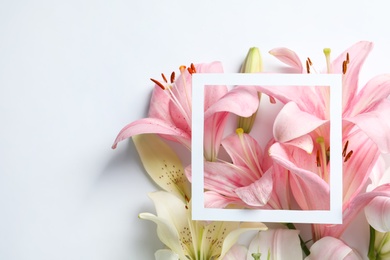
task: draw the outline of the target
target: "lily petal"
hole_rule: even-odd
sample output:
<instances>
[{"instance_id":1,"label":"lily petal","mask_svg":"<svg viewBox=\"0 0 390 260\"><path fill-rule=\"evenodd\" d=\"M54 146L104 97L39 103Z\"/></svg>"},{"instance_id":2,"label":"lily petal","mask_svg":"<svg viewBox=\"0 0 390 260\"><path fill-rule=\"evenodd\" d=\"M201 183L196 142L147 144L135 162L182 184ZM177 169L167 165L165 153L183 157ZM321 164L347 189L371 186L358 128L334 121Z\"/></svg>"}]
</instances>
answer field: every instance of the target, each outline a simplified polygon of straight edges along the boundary
<instances>
[{"instance_id":1,"label":"lily petal","mask_svg":"<svg viewBox=\"0 0 390 260\"><path fill-rule=\"evenodd\" d=\"M227 253L223 258L222 260L232 260L245 259L247 255L248 250L245 246L236 244L234 246L230 248L230 249Z\"/></svg>"},{"instance_id":2,"label":"lily petal","mask_svg":"<svg viewBox=\"0 0 390 260\"><path fill-rule=\"evenodd\" d=\"M113 144L111 148L115 149L118 143L128 138L136 135L143 134L153 133L167 135L175 136L181 139L187 147L190 147L190 135L186 132L176 127L168 122L159 119L151 118L144 118L133 122L127 125L120 131Z\"/></svg>"},{"instance_id":3,"label":"lily petal","mask_svg":"<svg viewBox=\"0 0 390 260\"><path fill-rule=\"evenodd\" d=\"M270 156L278 163L292 172L290 182L291 190L298 204L304 210L323 209L329 209L330 195L329 190L329 186L325 181L312 171L307 170L308 166L304 166L305 164L309 164L310 158L304 151L295 150L293 155L286 146L279 143L274 143L269 150ZM296 160L304 160L300 162Z\"/></svg>"},{"instance_id":4,"label":"lily petal","mask_svg":"<svg viewBox=\"0 0 390 260\"><path fill-rule=\"evenodd\" d=\"M373 142L375 142L382 153L390 153L390 135L388 134L390 131L390 123L388 119L388 111L390 111L390 100L383 100L368 112L361 114L355 116L350 118L344 118L344 120L351 122L356 125L371 138Z\"/></svg>"},{"instance_id":5,"label":"lily petal","mask_svg":"<svg viewBox=\"0 0 390 260\"><path fill-rule=\"evenodd\" d=\"M185 201L189 199L191 195L189 182L186 178L182 164L179 158L170 146L169 146L156 135L152 134L146 134L142 135L133 136L133 141L146 171L153 180L162 188L167 191L171 192Z\"/></svg>"},{"instance_id":6,"label":"lily petal","mask_svg":"<svg viewBox=\"0 0 390 260\"><path fill-rule=\"evenodd\" d=\"M322 236L340 237L345 230L359 212L375 198L379 196L384 196L382 197L390 198L390 184L382 185L370 192L360 194L353 199L350 203L343 208L343 224L337 225L324 226Z\"/></svg>"},{"instance_id":7,"label":"lily petal","mask_svg":"<svg viewBox=\"0 0 390 260\"><path fill-rule=\"evenodd\" d=\"M261 253L261 259L302 259L302 252L300 244L299 235L299 230L279 229L270 229L268 230L259 232L256 237L252 240L248 249L248 253L247 260L254 260L251 256L252 253Z\"/></svg>"},{"instance_id":8,"label":"lily petal","mask_svg":"<svg viewBox=\"0 0 390 260\"><path fill-rule=\"evenodd\" d=\"M227 196L238 197L234 192L237 188L246 186L257 180L256 176L253 176L252 172L248 169L244 167L237 166L232 164L219 162L204 162L204 189L215 191L223 195ZM190 166L185 169L187 177L191 180L192 171Z\"/></svg>"},{"instance_id":9,"label":"lily petal","mask_svg":"<svg viewBox=\"0 0 390 260\"><path fill-rule=\"evenodd\" d=\"M182 252L179 236L177 233L177 231L173 225L168 220L164 219L162 219L150 213L140 213L139 216L142 219L149 220L155 222L157 225L157 234L161 242L163 243L173 251L176 252ZM184 256L184 253L181 254Z\"/></svg>"},{"instance_id":10,"label":"lily petal","mask_svg":"<svg viewBox=\"0 0 390 260\"><path fill-rule=\"evenodd\" d=\"M303 71L303 69L301 61L297 54L293 51L287 48L281 47L283 48L275 48L269 51L270 54L277 58L284 63L292 67L298 73L302 73Z\"/></svg>"},{"instance_id":11,"label":"lily petal","mask_svg":"<svg viewBox=\"0 0 390 260\"><path fill-rule=\"evenodd\" d=\"M310 114L299 109L296 103L288 102L282 109L277 116L274 123L273 133L276 140L280 142L286 142L294 139L304 135L312 131L322 125L328 122L327 120L322 120Z\"/></svg>"},{"instance_id":12,"label":"lily petal","mask_svg":"<svg viewBox=\"0 0 390 260\"><path fill-rule=\"evenodd\" d=\"M390 94L390 74L382 74L384 75L379 75L369 80L363 88L359 91L358 95L354 96L354 98L352 102L350 114L347 116L353 116L357 114L362 113L369 111L384 99L386 99Z\"/></svg>"},{"instance_id":13,"label":"lily petal","mask_svg":"<svg viewBox=\"0 0 390 260\"><path fill-rule=\"evenodd\" d=\"M260 179L245 187L237 188L235 192L242 201L251 206L259 207L266 205L269 200L271 196L273 185L272 170L268 170Z\"/></svg>"},{"instance_id":14,"label":"lily petal","mask_svg":"<svg viewBox=\"0 0 390 260\"><path fill-rule=\"evenodd\" d=\"M332 260L336 259L341 260L357 260L362 259L355 251L348 246L342 241L336 238L332 237L323 237L312 245L310 249L311 254L304 259L307 260L315 260L319 259L324 260Z\"/></svg>"},{"instance_id":15,"label":"lily petal","mask_svg":"<svg viewBox=\"0 0 390 260\"><path fill-rule=\"evenodd\" d=\"M259 102L258 94L255 88L251 87L243 86L238 86L234 88L208 108L205 112L204 117L207 118L213 114L217 112L223 112L221 111L233 113L240 116L247 117L251 116L255 112L256 112L258 108Z\"/></svg>"},{"instance_id":16,"label":"lily petal","mask_svg":"<svg viewBox=\"0 0 390 260\"><path fill-rule=\"evenodd\" d=\"M361 41L351 46L341 54L332 62L331 66L334 73L343 73L343 62L346 60L347 52L349 57L349 62L347 65L347 70L343 77L343 94L342 98L343 102L343 111L351 105L354 96L356 95L358 87L358 76L361 68L366 58L372 49L374 43L366 41Z\"/></svg>"},{"instance_id":17,"label":"lily petal","mask_svg":"<svg viewBox=\"0 0 390 260\"><path fill-rule=\"evenodd\" d=\"M386 197L375 197L365 208L365 213L368 223L376 230L380 232L389 232L390 230L390 198Z\"/></svg>"},{"instance_id":18,"label":"lily petal","mask_svg":"<svg viewBox=\"0 0 390 260\"><path fill-rule=\"evenodd\" d=\"M158 260L180 260L178 255L172 251L167 249L161 249L155 252L155 259Z\"/></svg>"},{"instance_id":19,"label":"lily petal","mask_svg":"<svg viewBox=\"0 0 390 260\"><path fill-rule=\"evenodd\" d=\"M220 195L222 194L212 191L206 191L204 194L205 201L205 205L203 205L207 208L225 208L229 205L242 206L240 207L248 206L242 202L242 200L236 197L228 196Z\"/></svg>"},{"instance_id":20,"label":"lily petal","mask_svg":"<svg viewBox=\"0 0 390 260\"><path fill-rule=\"evenodd\" d=\"M231 135L223 139L222 144L226 151L229 155L234 165L250 168L254 175L259 178L263 175L263 171L260 163L262 160L263 154L260 146L256 140L250 135L245 133L241 133L238 129L236 133Z\"/></svg>"},{"instance_id":21,"label":"lily petal","mask_svg":"<svg viewBox=\"0 0 390 260\"><path fill-rule=\"evenodd\" d=\"M223 258L230 248L235 244L238 239L240 235L246 232L256 230L258 231L263 230L267 230L267 226L264 224L260 222L244 222L240 224L239 228L232 231L228 234L224 240L222 247L221 253L220 257Z\"/></svg>"}]
</instances>

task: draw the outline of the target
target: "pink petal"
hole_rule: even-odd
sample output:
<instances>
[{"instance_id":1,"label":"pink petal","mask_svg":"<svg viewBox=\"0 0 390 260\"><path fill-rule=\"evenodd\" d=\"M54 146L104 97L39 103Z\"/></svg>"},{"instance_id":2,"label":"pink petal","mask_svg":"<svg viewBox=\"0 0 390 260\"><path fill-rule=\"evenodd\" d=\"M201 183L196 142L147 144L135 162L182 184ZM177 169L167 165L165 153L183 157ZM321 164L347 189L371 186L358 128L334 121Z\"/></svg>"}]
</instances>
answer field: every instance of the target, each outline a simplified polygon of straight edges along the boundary
<instances>
[{"instance_id":1,"label":"pink petal","mask_svg":"<svg viewBox=\"0 0 390 260\"><path fill-rule=\"evenodd\" d=\"M204 193L205 203L205 207L208 208L224 208L228 206L228 205L232 205L247 206L242 201L242 200L236 197L231 197L225 196L213 191L207 191Z\"/></svg>"},{"instance_id":2,"label":"pink petal","mask_svg":"<svg viewBox=\"0 0 390 260\"><path fill-rule=\"evenodd\" d=\"M223 139L222 144L226 151L229 155L232 160L233 164L251 169L256 176L256 173L259 179L262 175L263 171L260 163L262 159L262 152L260 147L256 140L248 134L242 133L242 140L239 135L235 133Z\"/></svg>"},{"instance_id":3,"label":"pink petal","mask_svg":"<svg viewBox=\"0 0 390 260\"><path fill-rule=\"evenodd\" d=\"M135 135L142 134L152 133L168 135L175 136L184 143L188 147L190 147L190 135L178 128L164 121L159 119L149 118L145 118L133 122L127 125L120 131L113 144L111 148L115 149L118 143L123 140Z\"/></svg>"},{"instance_id":4,"label":"pink petal","mask_svg":"<svg viewBox=\"0 0 390 260\"><path fill-rule=\"evenodd\" d=\"M380 102L385 99L390 95L390 74L380 75L375 77L368 81L368 82L359 92L354 98L349 109L347 116L352 116L369 111L373 108Z\"/></svg>"},{"instance_id":5,"label":"pink petal","mask_svg":"<svg viewBox=\"0 0 390 260\"><path fill-rule=\"evenodd\" d=\"M342 73L343 67L343 62L346 58L347 53L349 53L349 58L350 60L347 66L347 71L343 78L343 111L350 106L353 98L356 94L358 86L358 81L360 70L366 58L373 47L373 43L365 41L361 41L351 46L351 47L346 50L333 61L331 66L333 71L331 73Z\"/></svg>"},{"instance_id":6,"label":"pink petal","mask_svg":"<svg viewBox=\"0 0 390 260\"><path fill-rule=\"evenodd\" d=\"M211 106L223 97L228 91L227 87L226 86L216 85L218 86L205 87L205 110L206 112L209 108ZM222 73L224 72L223 67L221 62L213 62L211 63L207 63L197 64L195 65L197 73Z\"/></svg>"},{"instance_id":7,"label":"pink petal","mask_svg":"<svg viewBox=\"0 0 390 260\"><path fill-rule=\"evenodd\" d=\"M380 232L389 232L390 230L390 198L386 197L379 197L379 196L375 198L365 207L365 213L368 223L376 230Z\"/></svg>"},{"instance_id":8,"label":"pink petal","mask_svg":"<svg viewBox=\"0 0 390 260\"><path fill-rule=\"evenodd\" d=\"M376 143L378 147L382 153L390 153L390 123L388 114L390 110L390 100L383 100L368 112L361 114L357 115L354 117L344 118L344 120L351 122L357 125L364 133L368 135L371 140Z\"/></svg>"},{"instance_id":9,"label":"pink petal","mask_svg":"<svg viewBox=\"0 0 390 260\"><path fill-rule=\"evenodd\" d=\"M244 246L237 244L236 244L231 247L227 253L222 259L223 260L233 260L242 259L246 259L248 249Z\"/></svg>"},{"instance_id":10,"label":"pink petal","mask_svg":"<svg viewBox=\"0 0 390 260\"><path fill-rule=\"evenodd\" d=\"M271 50L270 49L269 53L277 58L284 63L290 66L295 69L297 73L302 73L303 71L303 69L301 61L297 54L293 51L287 48L275 48Z\"/></svg>"},{"instance_id":11,"label":"pink petal","mask_svg":"<svg viewBox=\"0 0 390 260\"><path fill-rule=\"evenodd\" d=\"M352 150L353 152L352 156L347 160L349 161L343 163L343 199L344 203L348 203L350 199L355 197L358 194L366 187L368 179L373 168L374 167L379 155L378 149L368 137L362 132L358 131L359 132L353 132L349 135L344 133L344 141L348 140L349 142L347 153Z\"/></svg>"},{"instance_id":12,"label":"pink petal","mask_svg":"<svg viewBox=\"0 0 390 260\"><path fill-rule=\"evenodd\" d=\"M340 237L345 230L359 212L375 198L379 196L390 198L390 184L382 185L371 192L364 193L357 196L347 205L344 206L343 213L343 224L337 225L331 225L322 227L323 231L321 236L327 236Z\"/></svg>"},{"instance_id":13,"label":"pink petal","mask_svg":"<svg viewBox=\"0 0 390 260\"><path fill-rule=\"evenodd\" d=\"M304 135L291 140L285 143L285 145L290 146L296 147L301 149L305 151L310 154L311 153L312 153L314 145L311 136L307 134L308 135Z\"/></svg>"},{"instance_id":14,"label":"pink petal","mask_svg":"<svg viewBox=\"0 0 390 260\"><path fill-rule=\"evenodd\" d=\"M299 109L297 104L290 102L285 105L279 113L275 120L273 131L275 139L280 142L286 142L294 139L309 133L320 126L328 122L327 120L322 120L310 114Z\"/></svg>"},{"instance_id":15,"label":"pink petal","mask_svg":"<svg viewBox=\"0 0 390 260\"><path fill-rule=\"evenodd\" d=\"M363 259L342 241L336 238L332 237L324 237L317 241L311 246L310 251L311 252L309 256L304 259L307 260L319 260L317 259L326 260L332 260L336 259L341 260L354 260Z\"/></svg>"},{"instance_id":16,"label":"pink petal","mask_svg":"<svg viewBox=\"0 0 390 260\"><path fill-rule=\"evenodd\" d=\"M206 118L217 112L228 112L233 113L240 116L248 117L252 115L258 108L259 102L258 94L256 90L252 87L239 86L234 88L207 109L204 116Z\"/></svg>"},{"instance_id":17,"label":"pink petal","mask_svg":"<svg viewBox=\"0 0 390 260\"><path fill-rule=\"evenodd\" d=\"M217 157L223 136L225 127L229 114L226 112L218 112L209 117L205 119L204 124L204 156L207 161L215 161Z\"/></svg>"},{"instance_id":18,"label":"pink petal","mask_svg":"<svg viewBox=\"0 0 390 260\"><path fill-rule=\"evenodd\" d=\"M204 162L204 188L208 190L217 192L223 195L234 197L238 197L234 192L235 189L246 186L257 180L256 176L252 176L252 173L246 168L227 163L215 162ZM185 170L187 176L191 181L192 171L190 165Z\"/></svg>"},{"instance_id":19,"label":"pink petal","mask_svg":"<svg viewBox=\"0 0 390 260\"><path fill-rule=\"evenodd\" d=\"M259 207L266 205L270 198L273 186L272 171L269 170L258 180L254 182L248 186L235 189L235 192L242 201L251 206Z\"/></svg>"},{"instance_id":20,"label":"pink petal","mask_svg":"<svg viewBox=\"0 0 390 260\"><path fill-rule=\"evenodd\" d=\"M298 204L303 210L323 209L329 209L330 196L329 191L329 185L315 173L305 169L311 168L304 165L309 165L314 160L310 160L310 156L305 158L305 154L308 155L303 151L299 152L294 149L295 156L286 147L279 143L275 143L269 150L270 156L278 163L287 169L291 171L291 181L290 179L291 190ZM296 161L299 164L295 164Z\"/></svg>"}]
</instances>

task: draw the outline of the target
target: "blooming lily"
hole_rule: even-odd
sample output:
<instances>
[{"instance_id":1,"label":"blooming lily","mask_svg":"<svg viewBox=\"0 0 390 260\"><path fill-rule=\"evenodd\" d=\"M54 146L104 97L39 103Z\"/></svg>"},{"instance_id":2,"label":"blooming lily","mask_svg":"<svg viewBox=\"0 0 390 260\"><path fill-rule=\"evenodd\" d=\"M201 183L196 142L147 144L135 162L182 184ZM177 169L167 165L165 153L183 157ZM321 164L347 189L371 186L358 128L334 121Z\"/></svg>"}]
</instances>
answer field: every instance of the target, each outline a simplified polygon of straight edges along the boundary
<instances>
[{"instance_id":1,"label":"blooming lily","mask_svg":"<svg viewBox=\"0 0 390 260\"><path fill-rule=\"evenodd\" d=\"M156 208L157 216L150 213L142 213L138 216L142 219L151 220L157 224L157 232L159 239L173 252L159 251L155 254L160 257L170 257L170 259L184 259L199 260L222 259L226 253L233 245L241 234L247 231L254 230L265 230L266 226L261 223L218 222L193 221L191 218L191 203L185 203L173 194L163 191L156 192L148 194L153 201Z\"/></svg>"},{"instance_id":2,"label":"blooming lily","mask_svg":"<svg viewBox=\"0 0 390 260\"><path fill-rule=\"evenodd\" d=\"M222 65L219 61L207 64L192 65L186 70L183 65L180 69L180 76L176 79L173 72L169 82L163 74L163 83L156 80L152 79L156 84L151 99L149 111L149 117L138 120L127 125L120 131L112 147L115 148L118 142L135 135L146 133L156 133L181 143L186 147L190 149L191 143L192 94L191 96L192 86L191 77L193 73L223 73ZM227 86L205 86L205 92L204 109L205 113L204 132L204 154L207 161L215 161L218 153L223 132L229 113L233 113L242 116L250 116L256 111L259 102L257 97L257 93L254 89L246 88L236 88L228 92Z\"/></svg>"},{"instance_id":3,"label":"blooming lily","mask_svg":"<svg viewBox=\"0 0 390 260\"><path fill-rule=\"evenodd\" d=\"M236 259L259 260L266 260L289 259L302 259L302 251L300 245L299 234L299 230L279 229L270 229L266 231L260 231L253 239L250 243L249 247L247 250L241 246L236 246L231 249L225 256L222 260Z\"/></svg>"},{"instance_id":4,"label":"blooming lily","mask_svg":"<svg viewBox=\"0 0 390 260\"><path fill-rule=\"evenodd\" d=\"M205 162L204 167L204 183L206 191L205 194L205 207L224 208L229 205L253 208L272 208L274 209L289 208L288 183L287 171L278 165L273 165L272 160L268 155L263 156L262 150L256 140L248 134L244 133L242 128L238 128L235 133L223 139L222 145L231 158L232 163L220 160L219 162ZM192 173L190 166L186 168L186 174L190 180Z\"/></svg>"},{"instance_id":5,"label":"blooming lily","mask_svg":"<svg viewBox=\"0 0 390 260\"><path fill-rule=\"evenodd\" d=\"M390 110L390 102L386 99L390 92L390 75L380 75L371 80L358 92L357 78L364 60L372 48L372 42L359 42L348 49L331 63L329 58L330 52L329 48L324 50L327 60L327 73L343 73L343 105L342 109L343 125L344 162L343 169L343 225L325 226L326 225L315 226L315 240L327 235L339 236L352 219L357 213L356 209L361 209L378 194L388 194L387 187L383 187L371 194L360 194L367 180L373 166L380 152L390 152L390 125L384 117ZM308 87L274 88L256 87L261 91L277 98L286 104L280 112L274 123L274 136L277 142L269 151L272 157L282 165L294 173L291 184L293 195L302 209L316 209L328 206L324 202L329 202L329 108L329 89L324 87ZM303 70L297 55L288 49L282 48L270 51L276 56L299 71ZM306 62L308 74L313 66L309 58Z\"/></svg>"},{"instance_id":6,"label":"blooming lily","mask_svg":"<svg viewBox=\"0 0 390 260\"><path fill-rule=\"evenodd\" d=\"M343 260L362 260L361 256L354 250L347 245L342 241L336 238L332 237L324 237L314 243L310 248L311 254L304 259L307 260L319 260L317 259L326 260L332 260L336 259Z\"/></svg>"}]
</instances>

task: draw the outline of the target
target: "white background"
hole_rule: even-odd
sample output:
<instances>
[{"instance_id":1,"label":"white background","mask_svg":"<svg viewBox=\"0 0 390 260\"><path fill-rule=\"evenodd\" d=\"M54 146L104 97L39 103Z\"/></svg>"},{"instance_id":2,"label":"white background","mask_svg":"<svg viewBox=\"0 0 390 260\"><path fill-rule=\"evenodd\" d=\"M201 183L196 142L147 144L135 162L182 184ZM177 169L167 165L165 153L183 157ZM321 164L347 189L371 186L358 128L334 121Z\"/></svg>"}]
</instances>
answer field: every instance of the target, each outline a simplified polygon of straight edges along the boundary
<instances>
[{"instance_id":1,"label":"white background","mask_svg":"<svg viewBox=\"0 0 390 260\"><path fill-rule=\"evenodd\" d=\"M183 64L221 60L227 72L237 72L250 46L257 46L262 50L266 70L281 65L266 53L272 48L285 46L297 51L304 59L309 55L319 69L326 65L321 51L325 47L332 47L333 57L360 39L373 41L375 46L363 69L361 85L376 74L389 72L390 42L388 1L230 1L224 0L206 1L160 1L156 0L66 1L8 1L2 0L0 6L0 257L5 260L90 259L96 260L153 259L154 251L162 247L156 236L154 223L137 219L138 213L155 210L146 193L157 189L144 173L131 142L122 142L115 151L110 147L119 130L127 123L146 116L150 94L153 86L149 78L159 78L161 72L168 74Z\"/></svg>"}]
</instances>

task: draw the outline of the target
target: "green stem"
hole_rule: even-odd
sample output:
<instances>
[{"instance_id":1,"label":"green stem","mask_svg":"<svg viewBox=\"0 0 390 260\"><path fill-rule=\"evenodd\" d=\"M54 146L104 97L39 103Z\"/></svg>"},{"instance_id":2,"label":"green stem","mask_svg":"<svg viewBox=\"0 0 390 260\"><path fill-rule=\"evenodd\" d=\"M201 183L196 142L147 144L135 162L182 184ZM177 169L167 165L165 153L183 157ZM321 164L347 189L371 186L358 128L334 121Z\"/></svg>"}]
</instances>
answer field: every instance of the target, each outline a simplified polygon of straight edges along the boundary
<instances>
[{"instance_id":1,"label":"green stem","mask_svg":"<svg viewBox=\"0 0 390 260\"><path fill-rule=\"evenodd\" d=\"M300 244L302 249L306 256L309 256L310 255L310 251L307 246L305 242L303 240L299 234ZM289 229L296 230L296 228L293 223L286 223L286 225Z\"/></svg>"},{"instance_id":2,"label":"green stem","mask_svg":"<svg viewBox=\"0 0 390 260\"><path fill-rule=\"evenodd\" d=\"M367 255L370 260L376 260L375 245L375 230L371 225L370 228L370 237L368 253Z\"/></svg>"}]
</instances>

